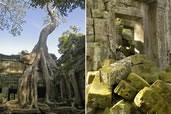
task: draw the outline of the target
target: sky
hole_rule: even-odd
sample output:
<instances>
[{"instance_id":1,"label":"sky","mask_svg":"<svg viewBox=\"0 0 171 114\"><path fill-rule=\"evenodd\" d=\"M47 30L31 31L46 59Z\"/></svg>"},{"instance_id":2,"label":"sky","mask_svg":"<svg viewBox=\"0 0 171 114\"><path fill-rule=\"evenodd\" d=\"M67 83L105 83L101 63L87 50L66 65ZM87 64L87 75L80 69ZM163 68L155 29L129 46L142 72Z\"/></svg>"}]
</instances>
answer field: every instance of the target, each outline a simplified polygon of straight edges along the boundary
<instances>
[{"instance_id":1,"label":"sky","mask_svg":"<svg viewBox=\"0 0 171 114\"><path fill-rule=\"evenodd\" d=\"M43 9L28 9L26 13L26 17L25 18L26 22L23 26L23 30L20 36L15 37L11 35L8 31L0 31L0 53L3 54L8 55L17 54L23 50L27 50L27 51L31 52L33 48L36 44L39 38L40 32L44 26L43 25L43 19L46 15L46 14ZM85 10L80 10L82 9L78 8L73 11L74 12L69 13L67 17L66 16L66 21L65 23L61 23L55 30L55 31L50 34L47 42L49 53L52 53L56 55L58 59L60 56L59 52L58 54L58 49L57 47L58 43L58 39L62 34L64 31L68 30L70 25L74 25L78 27L79 28L81 33L85 34Z\"/></svg>"}]
</instances>

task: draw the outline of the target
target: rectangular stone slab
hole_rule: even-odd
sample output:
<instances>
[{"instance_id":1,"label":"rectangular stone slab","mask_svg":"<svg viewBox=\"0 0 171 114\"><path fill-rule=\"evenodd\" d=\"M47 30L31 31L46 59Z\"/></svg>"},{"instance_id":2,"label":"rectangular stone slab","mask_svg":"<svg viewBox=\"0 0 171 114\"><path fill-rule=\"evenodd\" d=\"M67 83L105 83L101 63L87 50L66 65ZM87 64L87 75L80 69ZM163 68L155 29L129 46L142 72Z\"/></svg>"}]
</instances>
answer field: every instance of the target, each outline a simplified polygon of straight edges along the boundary
<instances>
[{"instance_id":1,"label":"rectangular stone slab","mask_svg":"<svg viewBox=\"0 0 171 114\"><path fill-rule=\"evenodd\" d=\"M161 107L166 104L166 101L157 93L152 89L148 87L144 87L136 96L134 100L135 105L143 112L151 114L154 113L158 113L158 111L163 110L160 108L164 108L166 107Z\"/></svg>"},{"instance_id":2,"label":"rectangular stone slab","mask_svg":"<svg viewBox=\"0 0 171 114\"><path fill-rule=\"evenodd\" d=\"M112 88L108 87L110 86L104 85L104 84L100 82L100 78L99 75L96 75L95 79L94 79L92 84L89 90L88 95L87 102L88 100L88 106L95 108L99 108L104 109L110 105L112 100Z\"/></svg>"},{"instance_id":3,"label":"rectangular stone slab","mask_svg":"<svg viewBox=\"0 0 171 114\"><path fill-rule=\"evenodd\" d=\"M127 58L126 58L122 60L116 62L107 67L103 67L100 72L101 80L103 83L109 86L111 86L118 83L122 80L127 78L128 75L131 71L131 62L129 57Z\"/></svg>"},{"instance_id":4,"label":"rectangular stone slab","mask_svg":"<svg viewBox=\"0 0 171 114\"><path fill-rule=\"evenodd\" d=\"M146 86L148 87L151 86L147 83L149 82L147 82L142 78L138 75L134 73L130 73L127 79L133 87L135 87L138 91L142 89Z\"/></svg>"},{"instance_id":5,"label":"rectangular stone slab","mask_svg":"<svg viewBox=\"0 0 171 114\"><path fill-rule=\"evenodd\" d=\"M137 92L136 88L135 88L125 81L123 80L120 81L120 82L114 90L114 94L115 93L127 100L131 101L131 99L132 101L135 96Z\"/></svg>"}]
</instances>

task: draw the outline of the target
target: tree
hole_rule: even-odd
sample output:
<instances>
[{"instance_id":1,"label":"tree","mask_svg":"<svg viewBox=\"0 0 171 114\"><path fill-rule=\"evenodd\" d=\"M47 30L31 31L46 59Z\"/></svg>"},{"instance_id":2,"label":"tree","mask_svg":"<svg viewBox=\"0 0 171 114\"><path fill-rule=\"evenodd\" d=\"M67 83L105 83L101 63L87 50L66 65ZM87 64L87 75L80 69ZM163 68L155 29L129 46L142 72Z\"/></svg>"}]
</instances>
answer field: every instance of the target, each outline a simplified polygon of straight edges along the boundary
<instances>
[{"instance_id":1,"label":"tree","mask_svg":"<svg viewBox=\"0 0 171 114\"><path fill-rule=\"evenodd\" d=\"M30 0L29 2L31 6L31 7L35 7L39 6L42 8L46 8L47 11L50 18L51 22L47 25L41 30L38 43L35 46L32 51L29 55L26 55L25 59L28 59L28 64L22 76L19 80L18 85L18 102L21 106L25 106L30 103L31 103L30 108L38 108L37 91L38 69L39 70L41 70L43 74L43 78L45 79L46 92L45 97L45 102L49 104L50 103L52 103L49 98L50 98L50 92L54 89L50 87L51 83L53 80L53 76L54 72L57 68L56 62L55 61L48 52L48 48L46 43L48 38L48 35L52 33L55 29L58 22L58 20L57 20L59 16L67 16L67 14L73 10L78 7L84 8L84 0Z\"/></svg>"},{"instance_id":2,"label":"tree","mask_svg":"<svg viewBox=\"0 0 171 114\"><path fill-rule=\"evenodd\" d=\"M0 0L0 29L1 31L6 30L8 30L12 35L17 36L15 35L20 35L20 34L22 30L22 25L26 22L24 21L25 13L26 13L25 10L27 6L27 2L23 0Z\"/></svg>"},{"instance_id":3,"label":"tree","mask_svg":"<svg viewBox=\"0 0 171 114\"><path fill-rule=\"evenodd\" d=\"M83 34L82 33L78 33L79 31L77 27L75 26L70 26L70 30L65 30L67 31L63 32L61 37L59 37L59 46L58 44L59 51L58 49L59 53L64 54L71 46L74 41L77 40L83 36Z\"/></svg>"}]
</instances>

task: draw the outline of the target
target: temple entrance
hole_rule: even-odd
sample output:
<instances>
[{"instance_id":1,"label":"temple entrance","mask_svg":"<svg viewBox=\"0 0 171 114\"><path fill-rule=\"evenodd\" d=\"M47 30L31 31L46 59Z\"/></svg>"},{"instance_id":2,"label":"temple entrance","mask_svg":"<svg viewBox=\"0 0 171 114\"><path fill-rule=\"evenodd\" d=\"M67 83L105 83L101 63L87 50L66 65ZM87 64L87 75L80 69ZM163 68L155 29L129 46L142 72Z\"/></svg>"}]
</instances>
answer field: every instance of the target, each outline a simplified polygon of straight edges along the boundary
<instances>
[{"instance_id":1,"label":"temple entrance","mask_svg":"<svg viewBox=\"0 0 171 114\"><path fill-rule=\"evenodd\" d=\"M17 92L17 89L13 89L9 88L8 91L8 101L11 100L15 100Z\"/></svg>"},{"instance_id":2,"label":"temple entrance","mask_svg":"<svg viewBox=\"0 0 171 114\"><path fill-rule=\"evenodd\" d=\"M142 23L142 19L140 18L131 17L119 14L116 14L115 22L116 28L116 40L117 44L116 51L118 52L122 52L126 57L134 54L139 53L143 54L144 52L144 32Z\"/></svg>"},{"instance_id":3,"label":"temple entrance","mask_svg":"<svg viewBox=\"0 0 171 114\"><path fill-rule=\"evenodd\" d=\"M38 87L37 92L38 90L38 98L41 99L43 98L44 100L46 91L45 87Z\"/></svg>"}]
</instances>

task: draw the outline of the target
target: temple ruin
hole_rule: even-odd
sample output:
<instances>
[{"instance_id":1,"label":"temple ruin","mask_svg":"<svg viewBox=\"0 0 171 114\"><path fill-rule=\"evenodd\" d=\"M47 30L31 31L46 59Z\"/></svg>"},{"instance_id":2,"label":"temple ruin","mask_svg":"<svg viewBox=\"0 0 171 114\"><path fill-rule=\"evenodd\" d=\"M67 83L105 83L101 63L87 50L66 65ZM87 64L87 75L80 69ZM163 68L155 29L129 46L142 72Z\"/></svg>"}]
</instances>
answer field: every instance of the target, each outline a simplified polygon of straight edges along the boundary
<instances>
[{"instance_id":1,"label":"temple ruin","mask_svg":"<svg viewBox=\"0 0 171 114\"><path fill-rule=\"evenodd\" d=\"M171 13L171 0L87 0L86 8L87 6L87 21L86 25L87 39L87 51L86 55L87 63L86 88L86 113L89 114L156 114L171 114L171 50L171 19L170 21Z\"/></svg>"}]
</instances>

